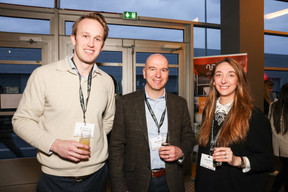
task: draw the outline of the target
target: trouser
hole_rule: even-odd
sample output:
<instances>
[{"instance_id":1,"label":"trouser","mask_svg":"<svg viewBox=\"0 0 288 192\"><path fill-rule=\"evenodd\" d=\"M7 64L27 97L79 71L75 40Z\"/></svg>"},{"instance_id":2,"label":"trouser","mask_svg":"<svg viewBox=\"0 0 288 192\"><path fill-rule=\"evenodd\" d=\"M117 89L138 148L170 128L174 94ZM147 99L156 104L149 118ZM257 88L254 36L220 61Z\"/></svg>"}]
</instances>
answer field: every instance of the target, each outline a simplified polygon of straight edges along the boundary
<instances>
[{"instance_id":1,"label":"trouser","mask_svg":"<svg viewBox=\"0 0 288 192\"><path fill-rule=\"evenodd\" d=\"M148 192L169 192L168 184L167 183L166 179L166 175L164 175L160 177L151 177L149 188Z\"/></svg>"},{"instance_id":2,"label":"trouser","mask_svg":"<svg viewBox=\"0 0 288 192\"><path fill-rule=\"evenodd\" d=\"M109 170L107 165L105 162L105 165L100 169L87 177L81 177L77 178L73 177L65 177L49 175L44 173L41 174L37 187L37 192L105 192L106 190L106 182L109 175Z\"/></svg>"}]
</instances>

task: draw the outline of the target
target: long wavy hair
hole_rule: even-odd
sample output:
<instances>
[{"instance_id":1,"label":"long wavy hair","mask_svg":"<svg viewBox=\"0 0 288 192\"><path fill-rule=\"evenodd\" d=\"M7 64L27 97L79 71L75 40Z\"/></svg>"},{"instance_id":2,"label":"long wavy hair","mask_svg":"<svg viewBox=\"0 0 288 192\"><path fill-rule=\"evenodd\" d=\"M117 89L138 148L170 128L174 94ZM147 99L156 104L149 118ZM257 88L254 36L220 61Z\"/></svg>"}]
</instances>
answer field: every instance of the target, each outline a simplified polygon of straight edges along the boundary
<instances>
[{"instance_id":1,"label":"long wavy hair","mask_svg":"<svg viewBox=\"0 0 288 192\"><path fill-rule=\"evenodd\" d=\"M217 63L212 72L212 77L210 81L210 89L209 93L205 107L205 114L203 118L203 122L199 134L198 141L201 146L207 146L210 136L212 120L213 120L216 107L216 102L219 96L220 96L215 86L213 85L214 81L215 72L218 66L226 61L234 69L238 80L233 103L231 108L225 119L222 126L222 130L219 136L224 146L228 146L233 143L237 143L246 138L247 132L249 129L249 118L251 117L253 105L252 104L252 97L249 88L247 78L242 66L236 61L230 58L225 58L225 59Z\"/></svg>"},{"instance_id":2,"label":"long wavy hair","mask_svg":"<svg viewBox=\"0 0 288 192\"><path fill-rule=\"evenodd\" d=\"M279 98L277 102L272 103L271 108L272 113L274 122L274 126L276 131L278 134L281 133L284 135L288 130L288 83L287 83L283 85L280 91Z\"/></svg>"}]
</instances>

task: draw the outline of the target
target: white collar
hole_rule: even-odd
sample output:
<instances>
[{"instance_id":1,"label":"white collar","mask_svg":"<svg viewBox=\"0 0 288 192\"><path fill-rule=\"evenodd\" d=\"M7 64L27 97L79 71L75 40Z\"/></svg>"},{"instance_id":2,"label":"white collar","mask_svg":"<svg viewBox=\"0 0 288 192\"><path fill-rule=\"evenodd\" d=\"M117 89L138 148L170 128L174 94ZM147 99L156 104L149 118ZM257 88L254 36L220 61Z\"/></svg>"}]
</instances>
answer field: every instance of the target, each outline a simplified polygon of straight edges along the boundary
<instances>
[{"instance_id":1,"label":"white collar","mask_svg":"<svg viewBox=\"0 0 288 192\"><path fill-rule=\"evenodd\" d=\"M220 112L224 113L226 115L228 114L232 106L232 104L234 100L233 100L228 103L224 105L223 106L220 102L220 98L218 98L216 104L216 108L215 113Z\"/></svg>"}]
</instances>

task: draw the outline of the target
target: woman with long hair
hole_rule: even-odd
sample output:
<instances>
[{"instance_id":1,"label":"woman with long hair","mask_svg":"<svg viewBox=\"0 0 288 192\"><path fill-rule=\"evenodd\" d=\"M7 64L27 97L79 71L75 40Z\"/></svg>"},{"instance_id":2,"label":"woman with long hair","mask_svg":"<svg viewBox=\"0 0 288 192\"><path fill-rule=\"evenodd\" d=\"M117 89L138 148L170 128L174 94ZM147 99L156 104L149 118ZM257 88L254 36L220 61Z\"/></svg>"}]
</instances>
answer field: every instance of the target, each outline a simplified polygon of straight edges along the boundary
<instances>
[{"instance_id":1,"label":"woman with long hair","mask_svg":"<svg viewBox=\"0 0 288 192\"><path fill-rule=\"evenodd\" d=\"M241 65L231 58L227 58L217 63L212 73L212 77L210 83L210 89L203 115L203 121L198 138L199 146L196 175L195 186L196 192L210 192L214 191L241 192L246 191L261 192L265 191L266 184L269 172L273 170L272 139L271 130L269 123L262 112L256 107L252 105L252 99L245 73Z\"/></svg>"},{"instance_id":2,"label":"woman with long hair","mask_svg":"<svg viewBox=\"0 0 288 192\"><path fill-rule=\"evenodd\" d=\"M276 192L280 189L282 184L285 183L285 191L288 192L288 83L285 83L280 90L279 99L271 104L271 108L269 113L270 121L272 129L273 134L272 138L274 155L279 157L282 163L282 167L277 176L272 187L272 192Z\"/></svg>"},{"instance_id":3,"label":"woman with long hair","mask_svg":"<svg viewBox=\"0 0 288 192\"><path fill-rule=\"evenodd\" d=\"M266 116L266 117L268 116L269 108L269 107L271 103L271 93L274 86L274 83L270 80L266 79L268 80L264 80L264 113Z\"/></svg>"}]
</instances>

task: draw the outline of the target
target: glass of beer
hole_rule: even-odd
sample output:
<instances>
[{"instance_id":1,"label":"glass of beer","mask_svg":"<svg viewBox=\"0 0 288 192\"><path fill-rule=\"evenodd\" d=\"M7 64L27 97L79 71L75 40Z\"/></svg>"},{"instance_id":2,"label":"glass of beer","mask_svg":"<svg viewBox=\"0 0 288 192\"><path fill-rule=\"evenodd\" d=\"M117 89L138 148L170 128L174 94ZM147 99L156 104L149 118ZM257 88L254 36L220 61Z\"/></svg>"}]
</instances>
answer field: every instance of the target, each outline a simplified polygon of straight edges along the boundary
<instances>
[{"instance_id":1,"label":"glass of beer","mask_svg":"<svg viewBox=\"0 0 288 192\"><path fill-rule=\"evenodd\" d=\"M161 133L161 138L162 142L161 145L164 146L169 146L170 144L168 140L168 133Z\"/></svg>"},{"instance_id":2,"label":"glass of beer","mask_svg":"<svg viewBox=\"0 0 288 192\"><path fill-rule=\"evenodd\" d=\"M216 142L215 147L216 148L224 146L223 145L222 141L218 139ZM222 162L214 161L213 162L215 166L222 166Z\"/></svg>"},{"instance_id":3,"label":"glass of beer","mask_svg":"<svg viewBox=\"0 0 288 192\"><path fill-rule=\"evenodd\" d=\"M82 129L81 132L81 136L79 142L84 144L88 146L90 146L91 130L89 129ZM88 151L88 150L84 148L80 148L80 149Z\"/></svg>"}]
</instances>

